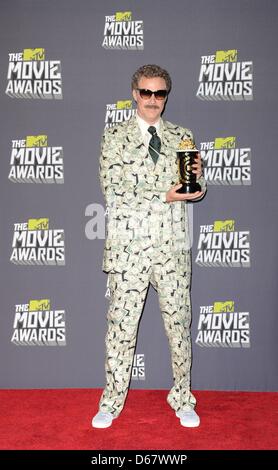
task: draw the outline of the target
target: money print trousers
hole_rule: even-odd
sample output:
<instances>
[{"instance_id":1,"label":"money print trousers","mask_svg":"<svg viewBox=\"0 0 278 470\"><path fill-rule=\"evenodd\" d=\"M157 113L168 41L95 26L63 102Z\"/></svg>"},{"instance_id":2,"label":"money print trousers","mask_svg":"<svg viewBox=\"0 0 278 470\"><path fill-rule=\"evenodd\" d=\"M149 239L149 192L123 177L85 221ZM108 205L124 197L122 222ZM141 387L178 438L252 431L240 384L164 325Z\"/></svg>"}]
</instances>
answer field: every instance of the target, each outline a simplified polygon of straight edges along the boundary
<instances>
[{"instance_id":1,"label":"money print trousers","mask_svg":"<svg viewBox=\"0 0 278 470\"><path fill-rule=\"evenodd\" d=\"M151 247L143 253L133 254L125 268L118 272L116 268L108 273L108 282L110 290L110 301L107 315L108 329L105 340L106 348L106 360L105 364L106 378L106 384L100 400L100 411L109 412L115 417L119 415L124 405L129 387L139 322L150 282L158 294L160 308L169 345L170 350L174 384L167 397L168 404L176 411L193 409L196 403L195 398L190 390L191 348L190 326L191 322L191 304L190 295L191 273L191 254L189 250L178 251L174 254L168 251L166 244L165 247Z\"/></svg>"}]
</instances>

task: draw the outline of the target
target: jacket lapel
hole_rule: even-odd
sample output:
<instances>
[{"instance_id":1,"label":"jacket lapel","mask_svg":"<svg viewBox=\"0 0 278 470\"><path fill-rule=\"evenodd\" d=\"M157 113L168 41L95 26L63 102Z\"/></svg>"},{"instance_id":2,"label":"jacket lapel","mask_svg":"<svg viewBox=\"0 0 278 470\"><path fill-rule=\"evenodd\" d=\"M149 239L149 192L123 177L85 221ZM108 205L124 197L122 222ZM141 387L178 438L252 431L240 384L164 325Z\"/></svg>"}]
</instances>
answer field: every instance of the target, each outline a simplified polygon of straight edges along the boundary
<instances>
[{"instance_id":1,"label":"jacket lapel","mask_svg":"<svg viewBox=\"0 0 278 470\"><path fill-rule=\"evenodd\" d=\"M172 173L176 174L177 170L177 158L176 151L180 137L177 130L174 126L170 126L167 121L162 120L162 133L161 131L162 138L161 153L159 158L155 167L155 172L158 176L161 172L166 171L167 166L171 167Z\"/></svg>"},{"instance_id":2,"label":"jacket lapel","mask_svg":"<svg viewBox=\"0 0 278 470\"><path fill-rule=\"evenodd\" d=\"M143 137L135 116L131 116L133 117L128 121L127 131L126 136L124 140L124 162L132 165L133 171L139 171L140 167L142 166L142 162L145 160L147 152L143 141Z\"/></svg>"},{"instance_id":3,"label":"jacket lapel","mask_svg":"<svg viewBox=\"0 0 278 470\"><path fill-rule=\"evenodd\" d=\"M136 116L132 116L130 120L128 122L126 139L128 144L129 149L138 149L143 143L143 138L138 124L136 118Z\"/></svg>"},{"instance_id":4,"label":"jacket lapel","mask_svg":"<svg viewBox=\"0 0 278 470\"><path fill-rule=\"evenodd\" d=\"M135 166L137 169L141 166L143 162L148 172L155 175L160 175L165 169L166 165L170 165L175 174L177 170L176 153L181 136L178 126L174 126L167 122L161 119L161 150L160 155L156 164L155 165L144 143L142 134L135 115L128 121L127 132L124 144L126 149L130 157L134 162Z\"/></svg>"}]
</instances>

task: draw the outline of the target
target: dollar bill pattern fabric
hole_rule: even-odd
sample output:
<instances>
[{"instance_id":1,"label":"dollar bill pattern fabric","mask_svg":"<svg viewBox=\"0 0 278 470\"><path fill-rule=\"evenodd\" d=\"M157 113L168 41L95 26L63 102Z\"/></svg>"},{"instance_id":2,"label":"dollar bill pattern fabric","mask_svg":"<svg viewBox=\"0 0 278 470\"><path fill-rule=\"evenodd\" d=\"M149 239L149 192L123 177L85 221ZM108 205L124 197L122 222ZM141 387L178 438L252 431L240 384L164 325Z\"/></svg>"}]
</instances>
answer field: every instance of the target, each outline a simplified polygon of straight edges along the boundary
<instances>
[{"instance_id":1,"label":"dollar bill pattern fabric","mask_svg":"<svg viewBox=\"0 0 278 470\"><path fill-rule=\"evenodd\" d=\"M149 282L158 291L159 303L170 348L174 385L167 397L168 402L175 411L190 409L195 406L196 401L190 390L191 345L190 338L191 307L190 300L191 258L188 225L188 217L185 202L166 203L166 193L169 188L178 182L178 172L176 158L176 150L181 139L193 138L192 131L161 120L162 133L160 157L155 165L148 153L135 117L128 121L106 130L103 135L100 162L100 182L108 209L107 232L103 262L103 270L108 273L111 295L107 318L108 322L108 330L106 336L106 385L100 401L100 411L110 411L115 417L122 411L128 390L139 321ZM207 186L202 176L198 181L204 191Z\"/></svg>"}]
</instances>

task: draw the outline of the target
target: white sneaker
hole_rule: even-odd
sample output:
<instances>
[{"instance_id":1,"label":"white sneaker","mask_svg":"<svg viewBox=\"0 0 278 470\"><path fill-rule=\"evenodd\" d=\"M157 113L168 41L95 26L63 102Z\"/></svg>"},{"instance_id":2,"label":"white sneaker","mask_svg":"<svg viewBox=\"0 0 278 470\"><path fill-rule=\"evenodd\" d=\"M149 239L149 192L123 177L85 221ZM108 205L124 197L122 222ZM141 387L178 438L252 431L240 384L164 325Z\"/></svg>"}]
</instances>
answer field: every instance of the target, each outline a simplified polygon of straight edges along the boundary
<instances>
[{"instance_id":1,"label":"white sneaker","mask_svg":"<svg viewBox=\"0 0 278 470\"><path fill-rule=\"evenodd\" d=\"M180 410L181 411L176 412L176 416L180 418L180 424L185 427L198 427L200 423L200 419L196 412L193 410L188 411L184 411Z\"/></svg>"},{"instance_id":2,"label":"white sneaker","mask_svg":"<svg viewBox=\"0 0 278 470\"><path fill-rule=\"evenodd\" d=\"M113 419L113 415L111 414L112 413L99 411L93 418L92 421L92 427L97 428L107 428L111 426Z\"/></svg>"}]
</instances>

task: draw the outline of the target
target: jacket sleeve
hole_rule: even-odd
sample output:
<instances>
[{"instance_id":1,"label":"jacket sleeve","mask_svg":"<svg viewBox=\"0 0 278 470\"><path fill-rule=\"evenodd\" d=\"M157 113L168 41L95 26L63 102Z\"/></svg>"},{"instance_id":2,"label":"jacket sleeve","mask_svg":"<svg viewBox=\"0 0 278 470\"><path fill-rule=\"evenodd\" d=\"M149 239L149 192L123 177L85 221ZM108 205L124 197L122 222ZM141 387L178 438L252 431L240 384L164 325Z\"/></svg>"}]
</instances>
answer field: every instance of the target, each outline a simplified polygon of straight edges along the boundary
<instances>
[{"instance_id":1,"label":"jacket sleeve","mask_svg":"<svg viewBox=\"0 0 278 470\"><path fill-rule=\"evenodd\" d=\"M120 135L118 136L119 130L115 127L104 130L101 143L101 151L99 163L99 176L101 188L108 207L114 206L115 207L140 209L147 210L162 207L166 202L166 191L153 191L139 184L135 185L131 182L127 181L123 179L123 166L124 164L122 159L123 141Z\"/></svg>"},{"instance_id":2,"label":"jacket sleeve","mask_svg":"<svg viewBox=\"0 0 278 470\"><path fill-rule=\"evenodd\" d=\"M207 190L207 184L205 179L204 176L200 176L202 177L196 179L197 183L199 183L201 187L201 190L205 193Z\"/></svg>"}]
</instances>

